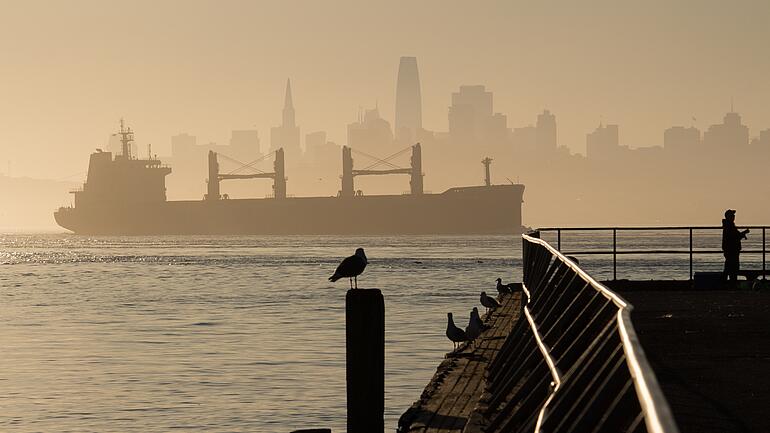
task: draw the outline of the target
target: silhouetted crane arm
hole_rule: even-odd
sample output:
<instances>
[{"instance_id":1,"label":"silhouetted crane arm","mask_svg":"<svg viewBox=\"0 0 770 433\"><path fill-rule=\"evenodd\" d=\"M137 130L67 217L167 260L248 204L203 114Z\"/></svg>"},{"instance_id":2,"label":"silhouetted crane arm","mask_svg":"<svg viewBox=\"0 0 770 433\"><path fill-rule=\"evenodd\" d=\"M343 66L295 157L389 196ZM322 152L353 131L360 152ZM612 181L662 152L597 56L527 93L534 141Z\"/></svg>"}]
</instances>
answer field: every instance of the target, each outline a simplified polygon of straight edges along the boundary
<instances>
[{"instance_id":1,"label":"silhouetted crane arm","mask_svg":"<svg viewBox=\"0 0 770 433\"><path fill-rule=\"evenodd\" d=\"M242 170L246 169L250 169L256 171L260 173L266 173L253 166L258 163L273 155L274 152L271 152L253 161L246 164L220 153L218 155L224 159L239 165L240 166L229 173L230 174L235 174Z\"/></svg>"},{"instance_id":2,"label":"silhouetted crane arm","mask_svg":"<svg viewBox=\"0 0 770 433\"><path fill-rule=\"evenodd\" d=\"M412 168L397 168L399 169L381 170L353 170L352 172L353 176L364 175L378 175L401 174L412 174Z\"/></svg>"},{"instance_id":3,"label":"silhouetted crane arm","mask_svg":"<svg viewBox=\"0 0 770 433\"><path fill-rule=\"evenodd\" d=\"M399 167L385 160L383 160L367 153L351 148L351 151L357 154L359 154L376 161L378 161L376 165L382 164L386 164L396 169L400 169L402 167Z\"/></svg>"},{"instance_id":4,"label":"silhouetted crane arm","mask_svg":"<svg viewBox=\"0 0 770 433\"><path fill-rule=\"evenodd\" d=\"M244 179L267 178L275 178L275 173L258 173L256 174L222 174L218 175L219 180L238 179Z\"/></svg>"},{"instance_id":5,"label":"silhouetted crane arm","mask_svg":"<svg viewBox=\"0 0 770 433\"><path fill-rule=\"evenodd\" d=\"M412 146L409 146L383 159L379 159L374 163L368 166L363 168L363 170L367 170L372 169L380 165L385 164L389 164L389 161L407 152L412 149Z\"/></svg>"}]
</instances>

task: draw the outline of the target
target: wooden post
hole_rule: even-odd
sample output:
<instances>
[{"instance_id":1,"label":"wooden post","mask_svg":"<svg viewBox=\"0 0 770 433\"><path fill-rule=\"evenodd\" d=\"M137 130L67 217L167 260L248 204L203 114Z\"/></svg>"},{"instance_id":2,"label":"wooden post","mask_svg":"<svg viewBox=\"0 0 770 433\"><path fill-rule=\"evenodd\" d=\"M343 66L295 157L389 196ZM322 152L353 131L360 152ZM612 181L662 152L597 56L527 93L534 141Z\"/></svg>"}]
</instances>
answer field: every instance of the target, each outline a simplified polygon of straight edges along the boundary
<instances>
[{"instance_id":1,"label":"wooden post","mask_svg":"<svg viewBox=\"0 0 770 433\"><path fill-rule=\"evenodd\" d=\"M384 299L379 289L349 289L346 298L346 372L347 386L347 433L375 433L384 432Z\"/></svg>"}]
</instances>

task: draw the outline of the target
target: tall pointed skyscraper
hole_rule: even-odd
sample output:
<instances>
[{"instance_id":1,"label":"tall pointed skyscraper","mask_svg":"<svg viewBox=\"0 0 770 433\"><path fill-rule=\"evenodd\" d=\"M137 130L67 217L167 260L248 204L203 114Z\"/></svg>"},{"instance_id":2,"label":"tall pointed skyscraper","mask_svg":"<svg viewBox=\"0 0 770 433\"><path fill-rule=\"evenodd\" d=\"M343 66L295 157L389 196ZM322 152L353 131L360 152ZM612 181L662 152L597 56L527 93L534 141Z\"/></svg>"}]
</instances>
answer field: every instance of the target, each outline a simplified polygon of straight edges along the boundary
<instances>
[{"instance_id":1,"label":"tall pointed skyscraper","mask_svg":"<svg viewBox=\"0 0 770 433\"><path fill-rule=\"evenodd\" d=\"M295 113L292 96L290 79L287 79L285 94L284 106L282 112L282 125L271 128L271 151L274 151L282 147L288 158L294 157L297 158L300 156L300 130L295 121Z\"/></svg>"},{"instance_id":2,"label":"tall pointed skyscraper","mask_svg":"<svg viewBox=\"0 0 770 433\"><path fill-rule=\"evenodd\" d=\"M292 97L290 79L287 79L285 94L284 107L282 113L282 127L295 127L295 114Z\"/></svg>"},{"instance_id":3,"label":"tall pointed skyscraper","mask_svg":"<svg viewBox=\"0 0 770 433\"><path fill-rule=\"evenodd\" d=\"M396 138L399 142L410 143L416 140L418 131L422 129L421 104L421 91L416 57L401 57L400 61L397 81L395 123L395 130Z\"/></svg>"}]
</instances>

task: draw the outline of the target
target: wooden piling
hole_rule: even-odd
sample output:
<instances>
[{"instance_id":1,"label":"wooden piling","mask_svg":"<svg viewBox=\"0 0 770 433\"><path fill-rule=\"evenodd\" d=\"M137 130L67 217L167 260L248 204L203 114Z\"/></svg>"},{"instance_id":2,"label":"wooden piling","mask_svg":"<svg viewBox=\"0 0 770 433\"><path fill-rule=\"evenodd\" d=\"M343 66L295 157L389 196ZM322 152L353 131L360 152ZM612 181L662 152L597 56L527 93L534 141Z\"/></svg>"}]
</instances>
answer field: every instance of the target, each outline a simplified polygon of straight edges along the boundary
<instances>
[{"instance_id":1,"label":"wooden piling","mask_svg":"<svg viewBox=\"0 0 770 433\"><path fill-rule=\"evenodd\" d=\"M375 433L384 431L384 299L379 289L350 289L346 296L346 368L347 390L347 433Z\"/></svg>"}]
</instances>

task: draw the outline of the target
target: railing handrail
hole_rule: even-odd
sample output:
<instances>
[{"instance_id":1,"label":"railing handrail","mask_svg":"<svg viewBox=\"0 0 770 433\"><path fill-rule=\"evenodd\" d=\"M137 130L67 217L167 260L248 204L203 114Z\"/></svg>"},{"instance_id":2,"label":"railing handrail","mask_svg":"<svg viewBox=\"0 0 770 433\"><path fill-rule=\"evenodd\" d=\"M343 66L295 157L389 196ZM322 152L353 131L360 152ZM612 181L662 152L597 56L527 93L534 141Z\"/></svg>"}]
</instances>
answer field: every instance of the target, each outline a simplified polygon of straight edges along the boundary
<instances>
[{"instance_id":1,"label":"railing handrail","mask_svg":"<svg viewBox=\"0 0 770 433\"><path fill-rule=\"evenodd\" d=\"M617 323L628 365L641 407L645 415L645 423L649 432L658 433L677 433L678 429L670 409L653 371L649 364L630 319L630 313L633 307L621 297L596 280L567 257L543 240L525 234L521 236L527 241L540 245L545 248L555 257L570 268L586 282L618 306ZM543 350L544 355L550 359L549 366L555 364L547 350ZM558 375L558 371L552 368L552 374ZM543 412L547 406L547 402L543 407ZM555 387L553 393L559 389Z\"/></svg>"},{"instance_id":2,"label":"railing handrail","mask_svg":"<svg viewBox=\"0 0 770 433\"><path fill-rule=\"evenodd\" d=\"M613 230L636 231L670 231L687 230L691 229L696 230L711 230L722 229L722 226L605 226L599 227L594 226L590 227L551 227L537 228L536 231L606 231ZM768 229L770 226L758 225L737 225L741 228L756 229Z\"/></svg>"},{"instance_id":3,"label":"railing handrail","mask_svg":"<svg viewBox=\"0 0 770 433\"><path fill-rule=\"evenodd\" d=\"M609 255L613 254L624 255L631 255L636 254L640 255L649 254L686 254L690 252L690 250L660 249L619 250L614 251L612 250L588 249L590 250L566 251L561 254L568 255L580 254L595 255ZM693 254L722 254L723 250L713 250L695 249L691 250ZM763 250L740 250L741 254L758 254L763 252Z\"/></svg>"},{"instance_id":4,"label":"railing handrail","mask_svg":"<svg viewBox=\"0 0 770 433\"><path fill-rule=\"evenodd\" d=\"M722 253L722 250L714 250L698 249L694 247L693 234L694 230L721 230L723 226L661 226L657 227L643 226L612 226L608 227L553 227L537 228L535 232L555 232L557 236L557 250L561 251L561 232L590 231L594 232L601 231L612 232L612 250L602 250L598 249L566 252L563 254L575 255L579 254L592 255L613 255L613 280L617 280L617 255L672 254L689 254L689 279L693 280L693 256L703 254L715 254ZM622 231L689 231L689 250L667 249L617 250L617 232ZM761 236L762 250L742 250L741 254L762 254L762 280L766 279L767 265L767 247L766 236L769 226L741 225L741 229L761 230Z\"/></svg>"}]
</instances>

